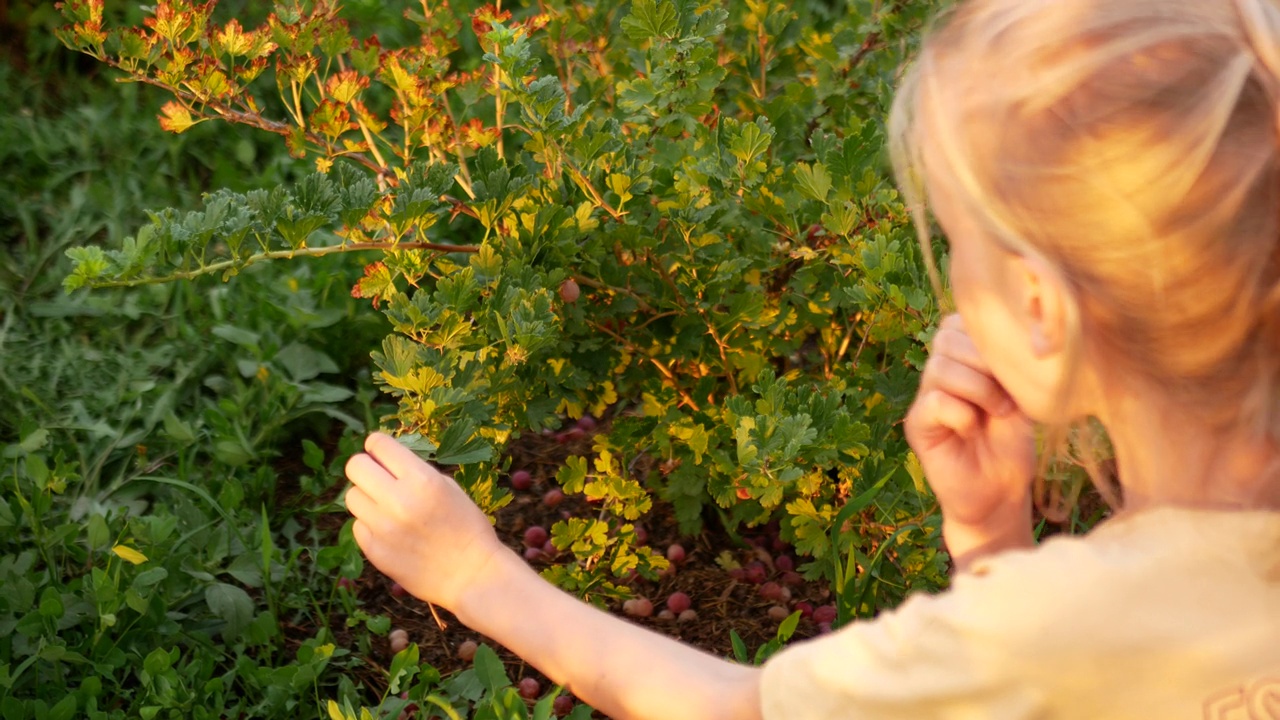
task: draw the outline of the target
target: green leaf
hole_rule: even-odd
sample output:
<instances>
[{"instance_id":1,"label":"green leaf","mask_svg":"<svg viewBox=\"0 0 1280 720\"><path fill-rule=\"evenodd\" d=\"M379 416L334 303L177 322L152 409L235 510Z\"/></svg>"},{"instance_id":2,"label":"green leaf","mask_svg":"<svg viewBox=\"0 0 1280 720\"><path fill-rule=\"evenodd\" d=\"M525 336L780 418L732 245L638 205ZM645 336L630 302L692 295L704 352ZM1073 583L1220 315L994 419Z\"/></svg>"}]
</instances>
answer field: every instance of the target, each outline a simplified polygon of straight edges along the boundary
<instances>
[{"instance_id":1,"label":"green leaf","mask_svg":"<svg viewBox=\"0 0 1280 720\"><path fill-rule=\"evenodd\" d=\"M621 21L620 27L630 39L638 42L656 38L672 38L679 28L675 3L667 0L635 0L632 4L631 13Z\"/></svg>"},{"instance_id":2,"label":"green leaf","mask_svg":"<svg viewBox=\"0 0 1280 720\"><path fill-rule=\"evenodd\" d=\"M49 440L49 431L43 428L40 428L33 431L24 437L19 444L19 446L23 452L30 453L40 449L47 445Z\"/></svg>"},{"instance_id":3,"label":"green leaf","mask_svg":"<svg viewBox=\"0 0 1280 720\"><path fill-rule=\"evenodd\" d=\"M324 453L315 442L308 439L302 439L303 457L303 462L308 468L316 472L320 472L324 466Z\"/></svg>"},{"instance_id":4,"label":"green leaf","mask_svg":"<svg viewBox=\"0 0 1280 720\"><path fill-rule=\"evenodd\" d=\"M494 650L485 644L481 644L477 649L473 662L477 677L484 688L490 693L494 693L503 688L510 686L511 682L506 674L504 666Z\"/></svg>"},{"instance_id":5,"label":"green leaf","mask_svg":"<svg viewBox=\"0 0 1280 720\"><path fill-rule=\"evenodd\" d=\"M64 606L59 593L55 587L47 586L41 594L39 605L39 611L40 615L47 619L55 621L62 618L65 612Z\"/></svg>"},{"instance_id":6,"label":"green leaf","mask_svg":"<svg viewBox=\"0 0 1280 720\"><path fill-rule=\"evenodd\" d=\"M389 693L396 694L400 692L402 686L410 683L418 671L419 653L419 648L416 643L412 643L393 657L388 673Z\"/></svg>"},{"instance_id":7,"label":"green leaf","mask_svg":"<svg viewBox=\"0 0 1280 720\"><path fill-rule=\"evenodd\" d=\"M69 694L63 697L60 701L50 708L46 716L46 720L71 720L76 714L78 708L76 695Z\"/></svg>"},{"instance_id":8,"label":"green leaf","mask_svg":"<svg viewBox=\"0 0 1280 720\"><path fill-rule=\"evenodd\" d=\"M163 674L171 668L173 660L168 652L162 648L157 647L148 654L143 663L143 669L154 678Z\"/></svg>"},{"instance_id":9,"label":"green leaf","mask_svg":"<svg viewBox=\"0 0 1280 720\"><path fill-rule=\"evenodd\" d=\"M238 638L251 621L253 613L253 603L248 594L241 588L224 583L216 583L205 590L206 603L214 616L226 623L221 632L224 639L229 641Z\"/></svg>"},{"instance_id":10,"label":"green leaf","mask_svg":"<svg viewBox=\"0 0 1280 720\"><path fill-rule=\"evenodd\" d=\"M803 161L795 164L795 177L801 192L813 199L825 203L832 186L832 182L830 174L822 163L816 163L811 166Z\"/></svg>"},{"instance_id":11,"label":"green leaf","mask_svg":"<svg viewBox=\"0 0 1280 720\"><path fill-rule=\"evenodd\" d=\"M337 373L339 369L335 362L326 354L310 347L296 342L291 342L279 351L273 360L280 364L293 382L303 382L314 378L323 373Z\"/></svg>"},{"instance_id":12,"label":"green leaf","mask_svg":"<svg viewBox=\"0 0 1280 720\"><path fill-rule=\"evenodd\" d=\"M468 418L462 418L452 423L441 436L436 456L437 463L449 465L461 465L488 461L493 458L494 450L491 444L477 434L475 423Z\"/></svg>"},{"instance_id":13,"label":"green leaf","mask_svg":"<svg viewBox=\"0 0 1280 720\"><path fill-rule=\"evenodd\" d=\"M215 336L232 343L251 349L257 349L262 336L257 333L253 332L229 325L219 325L212 328L211 333Z\"/></svg>"},{"instance_id":14,"label":"green leaf","mask_svg":"<svg viewBox=\"0 0 1280 720\"><path fill-rule=\"evenodd\" d=\"M743 640L736 630L730 629L731 642L735 658L740 663L745 664L749 662L749 656L747 648Z\"/></svg>"}]
</instances>

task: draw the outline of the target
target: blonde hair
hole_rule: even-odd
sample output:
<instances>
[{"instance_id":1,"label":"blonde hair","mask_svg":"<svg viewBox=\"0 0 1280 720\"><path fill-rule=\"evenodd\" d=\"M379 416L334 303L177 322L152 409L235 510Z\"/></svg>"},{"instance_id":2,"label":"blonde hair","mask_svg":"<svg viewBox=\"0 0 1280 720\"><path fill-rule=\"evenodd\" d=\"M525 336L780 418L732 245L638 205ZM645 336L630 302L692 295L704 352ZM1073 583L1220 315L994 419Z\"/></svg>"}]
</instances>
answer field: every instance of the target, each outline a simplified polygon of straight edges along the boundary
<instances>
[{"instance_id":1,"label":"blonde hair","mask_svg":"<svg viewBox=\"0 0 1280 720\"><path fill-rule=\"evenodd\" d=\"M1168 389L1171 400L1225 427L1240 421L1280 444L1280 8L1271 0L969 0L938 20L901 85L890 119L891 150L900 185L911 207L934 281L938 283L925 211L925 155L935 164L927 175L932 182L943 182L988 235L1009 252L1038 258L1054 269L1074 292L1068 347L1070 366L1078 366L1085 340L1123 376ZM1083 423L1052 428L1053 451L1060 451L1068 434L1077 434L1087 447L1097 443L1094 433ZM1101 472L1088 453L1082 458L1102 490ZM1059 388L1064 408L1073 378Z\"/></svg>"}]
</instances>

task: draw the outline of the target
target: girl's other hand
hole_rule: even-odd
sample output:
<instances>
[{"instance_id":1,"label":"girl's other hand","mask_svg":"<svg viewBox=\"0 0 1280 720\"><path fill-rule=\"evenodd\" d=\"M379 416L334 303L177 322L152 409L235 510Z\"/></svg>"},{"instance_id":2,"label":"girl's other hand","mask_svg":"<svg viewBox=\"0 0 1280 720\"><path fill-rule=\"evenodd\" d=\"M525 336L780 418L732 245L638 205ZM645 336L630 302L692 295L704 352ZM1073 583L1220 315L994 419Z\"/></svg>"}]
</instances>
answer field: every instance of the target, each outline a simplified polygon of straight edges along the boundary
<instances>
[{"instance_id":1,"label":"girl's other hand","mask_svg":"<svg viewBox=\"0 0 1280 720\"><path fill-rule=\"evenodd\" d=\"M499 541L488 519L457 484L389 435L373 432L364 443L366 452L352 456L346 465L346 475L353 485L347 492L346 506L355 518L354 537L368 559L385 574L420 599L457 611L465 591L486 579L486 574L502 564L492 562L499 554L510 551Z\"/></svg>"},{"instance_id":2,"label":"girl's other hand","mask_svg":"<svg viewBox=\"0 0 1280 720\"><path fill-rule=\"evenodd\" d=\"M966 331L959 315L946 316L932 342L930 356L924 369L918 393L905 421L905 435L918 458L940 506L945 523L964 528L988 528L994 533L1003 533L1011 522L1029 526L1030 487L1035 467L1033 424L993 375Z\"/></svg>"}]
</instances>

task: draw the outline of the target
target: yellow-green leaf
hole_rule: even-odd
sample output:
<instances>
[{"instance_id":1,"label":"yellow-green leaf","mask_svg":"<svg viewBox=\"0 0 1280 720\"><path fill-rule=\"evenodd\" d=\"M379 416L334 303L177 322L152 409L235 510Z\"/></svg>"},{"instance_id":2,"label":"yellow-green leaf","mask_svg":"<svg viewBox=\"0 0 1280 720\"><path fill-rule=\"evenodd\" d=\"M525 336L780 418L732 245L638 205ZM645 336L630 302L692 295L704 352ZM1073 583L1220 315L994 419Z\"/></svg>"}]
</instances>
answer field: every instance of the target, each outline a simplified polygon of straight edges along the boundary
<instances>
[{"instance_id":1,"label":"yellow-green leaf","mask_svg":"<svg viewBox=\"0 0 1280 720\"><path fill-rule=\"evenodd\" d=\"M147 556L137 550L125 545L117 544L112 549L113 553L124 560L133 564L138 565L148 561Z\"/></svg>"}]
</instances>

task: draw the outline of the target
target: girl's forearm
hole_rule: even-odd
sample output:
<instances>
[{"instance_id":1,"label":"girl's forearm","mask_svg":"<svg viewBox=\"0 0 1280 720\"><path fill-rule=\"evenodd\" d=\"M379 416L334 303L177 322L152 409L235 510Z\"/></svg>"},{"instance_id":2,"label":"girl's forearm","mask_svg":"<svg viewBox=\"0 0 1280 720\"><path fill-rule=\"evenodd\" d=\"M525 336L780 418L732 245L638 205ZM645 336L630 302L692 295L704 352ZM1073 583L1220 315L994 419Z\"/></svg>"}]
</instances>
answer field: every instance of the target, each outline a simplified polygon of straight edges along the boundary
<instances>
[{"instance_id":1,"label":"girl's forearm","mask_svg":"<svg viewBox=\"0 0 1280 720\"><path fill-rule=\"evenodd\" d=\"M455 613L463 623L507 647L588 704L617 720L744 720L760 718L759 669L726 661L608 614L561 591L542 579L514 553L503 553L485 579L468 590Z\"/></svg>"}]
</instances>

